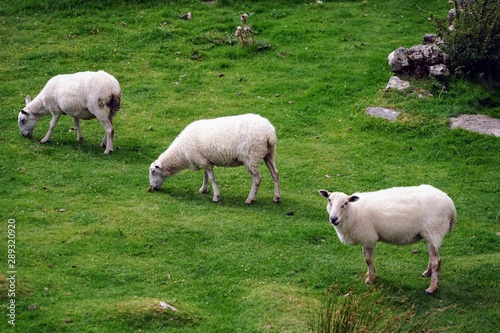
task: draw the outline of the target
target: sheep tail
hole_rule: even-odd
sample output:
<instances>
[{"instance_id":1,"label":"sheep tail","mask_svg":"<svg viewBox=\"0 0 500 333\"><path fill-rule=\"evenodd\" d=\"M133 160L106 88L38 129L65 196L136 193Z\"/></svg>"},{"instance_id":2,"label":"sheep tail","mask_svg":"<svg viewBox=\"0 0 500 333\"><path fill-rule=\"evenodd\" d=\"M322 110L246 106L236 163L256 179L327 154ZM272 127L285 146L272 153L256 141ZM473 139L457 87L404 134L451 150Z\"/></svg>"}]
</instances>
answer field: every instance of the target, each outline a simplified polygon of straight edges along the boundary
<instances>
[{"instance_id":1,"label":"sheep tail","mask_svg":"<svg viewBox=\"0 0 500 333\"><path fill-rule=\"evenodd\" d=\"M110 115L113 117L118 111L120 109L121 93L119 94L111 94L111 97L107 105L108 106L110 111Z\"/></svg>"},{"instance_id":2,"label":"sheep tail","mask_svg":"<svg viewBox=\"0 0 500 333\"><path fill-rule=\"evenodd\" d=\"M276 144L277 142L276 137L272 137L267 139L267 157L268 155L271 159L273 161L276 155Z\"/></svg>"},{"instance_id":3,"label":"sheep tail","mask_svg":"<svg viewBox=\"0 0 500 333\"><path fill-rule=\"evenodd\" d=\"M456 212L457 211L453 210L450 216L449 223L449 232L452 232L454 230L456 222Z\"/></svg>"}]
</instances>

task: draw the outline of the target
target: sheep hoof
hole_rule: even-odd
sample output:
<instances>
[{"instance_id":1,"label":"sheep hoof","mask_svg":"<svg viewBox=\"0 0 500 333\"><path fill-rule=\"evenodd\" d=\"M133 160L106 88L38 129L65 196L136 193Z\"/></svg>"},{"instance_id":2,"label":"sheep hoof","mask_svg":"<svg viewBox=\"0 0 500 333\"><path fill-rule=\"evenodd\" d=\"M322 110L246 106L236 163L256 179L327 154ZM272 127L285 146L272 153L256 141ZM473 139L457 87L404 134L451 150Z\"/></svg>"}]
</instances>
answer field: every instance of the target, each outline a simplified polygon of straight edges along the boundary
<instances>
[{"instance_id":1,"label":"sheep hoof","mask_svg":"<svg viewBox=\"0 0 500 333\"><path fill-rule=\"evenodd\" d=\"M423 272L421 276L422 277L427 277L425 278L431 277L431 272L430 272L426 270L426 271Z\"/></svg>"},{"instance_id":2,"label":"sheep hoof","mask_svg":"<svg viewBox=\"0 0 500 333\"><path fill-rule=\"evenodd\" d=\"M49 139L43 139L39 142L42 144L45 144L49 142Z\"/></svg>"},{"instance_id":3,"label":"sheep hoof","mask_svg":"<svg viewBox=\"0 0 500 333\"><path fill-rule=\"evenodd\" d=\"M105 150L104 154L106 155L110 155L112 152L112 150Z\"/></svg>"},{"instance_id":4,"label":"sheep hoof","mask_svg":"<svg viewBox=\"0 0 500 333\"><path fill-rule=\"evenodd\" d=\"M425 294L429 295L433 295L437 290L438 289L430 290L432 289L427 289L426 291L425 289Z\"/></svg>"},{"instance_id":5,"label":"sheep hoof","mask_svg":"<svg viewBox=\"0 0 500 333\"><path fill-rule=\"evenodd\" d=\"M200 194L204 194L208 193L208 189L200 188L199 191Z\"/></svg>"},{"instance_id":6,"label":"sheep hoof","mask_svg":"<svg viewBox=\"0 0 500 333\"><path fill-rule=\"evenodd\" d=\"M253 203L255 201L252 199L247 199L245 202L245 204L249 205Z\"/></svg>"},{"instance_id":7,"label":"sheep hoof","mask_svg":"<svg viewBox=\"0 0 500 333\"><path fill-rule=\"evenodd\" d=\"M365 284L368 285L374 284L373 283L375 279L376 278L372 276L368 276L365 280Z\"/></svg>"},{"instance_id":8,"label":"sheep hoof","mask_svg":"<svg viewBox=\"0 0 500 333\"><path fill-rule=\"evenodd\" d=\"M275 197L274 199L273 197L273 202L276 203L280 203L280 199L282 198L279 197Z\"/></svg>"},{"instance_id":9,"label":"sheep hoof","mask_svg":"<svg viewBox=\"0 0 500 333\"><path fill-rule=\"evenodd\" d=\"M214 197L212 200L213 203L218 203L219 202L219 198L218 197Z\"/></svg>"}]
</instances>

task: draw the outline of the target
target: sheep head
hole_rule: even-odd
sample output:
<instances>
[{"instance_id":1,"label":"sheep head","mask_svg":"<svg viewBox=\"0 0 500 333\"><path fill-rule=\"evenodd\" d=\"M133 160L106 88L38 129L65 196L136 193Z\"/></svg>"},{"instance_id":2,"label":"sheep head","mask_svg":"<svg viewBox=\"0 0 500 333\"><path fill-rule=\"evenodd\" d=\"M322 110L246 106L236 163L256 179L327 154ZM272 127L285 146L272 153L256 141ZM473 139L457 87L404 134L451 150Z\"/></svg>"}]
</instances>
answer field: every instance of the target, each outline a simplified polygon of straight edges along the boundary
<instances>
[{"instance_id":1,"label":"sheep head","mask_svg":"<svg viewBox=\"0 0 500 333\"><path fill-rule=\"evenodd\" d=\"M36 124L38 121L39 117L36 116L26 107L19 112L18 119L18 123L21 134L25 137L32 137ZM25 100L26 106L31 102L31 99L28 95Z\"/></svg>"},{"instance_id":2,"label":"sheep head","mask_svg":"<svg viewBox=\"0 0 500 333\"><path fill-rule=\"evenodd\" d=\"M168 176L169 175L159 162L158 160L152 163L150 167L149 173L150 185L150 191L153 190L160 190L162 185Z\"/></svg>"},{"instance_id":3,"label":"sheep head","mask_svg":"<svg viewBox=\"0 0 500 333\"><path fill-rule=\"evenodd\" d=\"M327 211L329 215L330 224L331 222L333 226L338 226L346 215L348 211L349 207L349 203L355 202L359 200L359 197L354 195L349 196L344 193L340 192L335 192L331 193L326 190L319 190L319 194L328 199L327 207Z\"/></svg>"}]
</instances>

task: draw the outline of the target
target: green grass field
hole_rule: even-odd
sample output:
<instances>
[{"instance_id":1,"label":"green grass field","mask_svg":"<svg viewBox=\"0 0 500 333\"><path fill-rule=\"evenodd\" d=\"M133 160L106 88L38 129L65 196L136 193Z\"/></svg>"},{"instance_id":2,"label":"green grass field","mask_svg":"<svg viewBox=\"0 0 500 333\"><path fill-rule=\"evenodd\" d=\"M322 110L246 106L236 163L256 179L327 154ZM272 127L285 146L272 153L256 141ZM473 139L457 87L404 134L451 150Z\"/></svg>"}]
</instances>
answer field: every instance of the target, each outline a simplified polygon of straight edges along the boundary
<instances>
[{"instance_id":1,"label":"green grass field","mask_svg":"<svg viewBox=\"0 0 500 333\"><path fill-rule=\"evenodd\" d=\"M478 84L453 78L446 85L428 80L414 80L415 91L384 94L385 86L391 75L386 56L399 46L410 47L420 43L424 34L435 30L431 15L445 17L450 7L447 1L314 1L145 1L7 0L0 3L0 209L2 232L0 259L1 332L296 332L321 331L321 320L332 303L341 307L348 292L356 298L343 309L355 318L375 321L377 331L395 331L384 323L406 323L401 332L496 332L500 321L500 236L500 138L448 128L448 118L464 113L486 114L500 119L500 95ZM324 200L317 192L320 188L348 193L426 183L448 192L459 213L455 232L446 237L440 252L442 260L440 287L434 297L423 294L429 280L420 277L429 259L424 241L405 248L379 243L374 257L378 276L375 286L364 286L365 263L359 246L343 246L328 221ZM254 205L244 205L252 180L244 168L216 168L215 174L221 194L220 204L211 203L211 194L198 194L203 172L184 171L166 181L161 191L149 194L148 167L186 125L197 119L256 112L272 121L278 134L277 161L281 181L282 203L273 204L273 182L265 166L261 165L262 183ZM32 140L21 137L16 118L27 94L34 98L50 77L58 74L101 69L117 77L122 87L122 106L115 120L115 152L106 157L99 145L105 130L96 120L81 123L85 141L77 142L72 118L62 116L48 145L38 143L48 129L50 117L40 119ZM257 32L255 46L240 46L234 34L242 13L248 13L250 26ZM367 106L394 107L403 113L395 123L366 116L364 112ZM11 295L8 241L15 220L15 296ZM15 301L15 322L11 322L9 303ZM418 89L424 89L434 96L419 99ZM174 306L179 312L161 308L160 301ZM192 12L192 20L181 19L186 12ZM334 332L353 332L345 327Z\"/></svg>"}]
</instances>

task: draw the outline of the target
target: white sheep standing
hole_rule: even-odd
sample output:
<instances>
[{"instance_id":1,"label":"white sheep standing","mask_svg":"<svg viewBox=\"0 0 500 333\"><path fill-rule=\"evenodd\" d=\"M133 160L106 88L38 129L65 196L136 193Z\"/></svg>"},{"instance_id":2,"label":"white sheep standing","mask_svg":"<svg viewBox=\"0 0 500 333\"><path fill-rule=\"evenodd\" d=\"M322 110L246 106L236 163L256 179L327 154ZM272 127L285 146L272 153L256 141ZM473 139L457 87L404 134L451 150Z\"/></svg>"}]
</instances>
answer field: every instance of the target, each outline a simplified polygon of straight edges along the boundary
<instances>
[{"instance_id":1,"label":"white sheep standing","mask_svg":"<svg viewBox=\"0 0 500 333\"><path fill-rule=\"evenodd\" d=\"M430 257L428 267L423 273L422 277L431 277L430 287L425 291L428 295L436 292L438 285L440 266L441 262L438 251L446 233L454 229L456 218L456 210L453 202L447 194L429 185L408 187L397 187L374 192L356 193L350 196L340 192L331 193L326 190L318 191L322 196L328 199L327 210L330 221L342 242L349 245L361 244L368 268L365 284L371 284L375 278L375 270L372 259L377 241L398 245L410 245L422 239L426 240Z\"/></svg>"},{"instance_id":2,"label":"white sheep standing","mask_svg":"<svg viewBox=\"0 0 500 333\"><path fill-rule=\"evenodd\" d=\"M199 193L207 193L207 183L210 178L213 190L213 202L218 202L220 193L214 180L213 166L232 167L244 165L252 176L252 186L248 197L245 202L250 205L255 199L261 180L261 176L259 172L259 164L263 160L268 168L274 181L274 202L280 202L280 193L278 171L275 164L276 147L277 139L273 125L265 118L255 114L246 114L242 115L199 120L188 125L171 144L166 151L159 156L157 160L152 163L149 170L150 190L159 190L166 178L188 168L196 171L204 168L203 186L199 189Z\"/></svg>"},{"instance_id":3,"label":"white sheep standing","mask_svg":"<svg viewBox=\"0 0 500 333\"><path fill-rule=\"evenodd\" d=\"M104 154L110 154L113 150L113 142L114 130L112 119L120 108L121 90L118 81L111 75L103 71L93 72L89 71L55 76L48 81L43 89L32 101L28 95L25 101L26 105L20 112L18 116L18 123L21 134L25 137L31 137L38 121L42 116L51 114L52 116L48 132L40 142L45 143L49 141L55 126L61 115L68 115L73 117L79 141L84 139L79 124L80 119L86 120L97 118L105 129L106 133L100 147L106 147Z\"/></svg>"}]
</instances>

